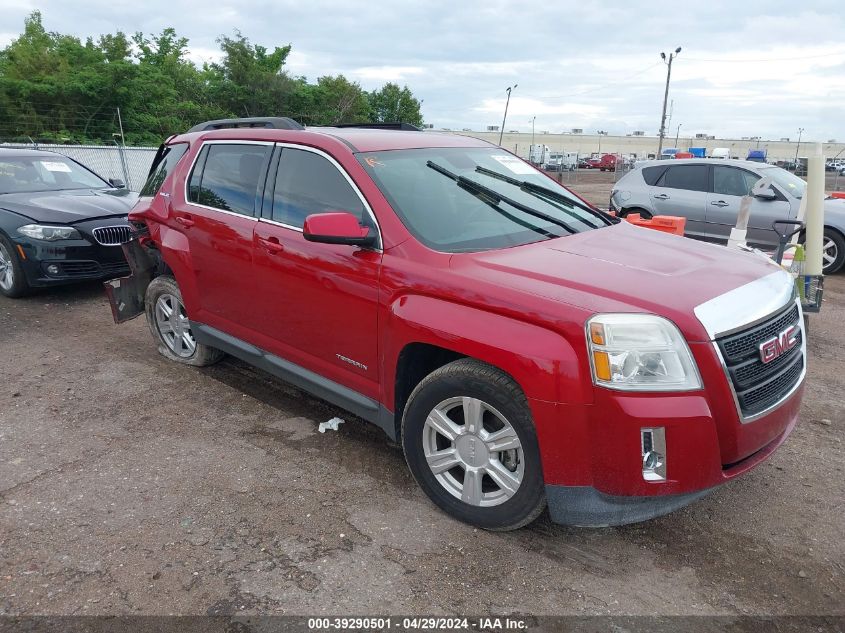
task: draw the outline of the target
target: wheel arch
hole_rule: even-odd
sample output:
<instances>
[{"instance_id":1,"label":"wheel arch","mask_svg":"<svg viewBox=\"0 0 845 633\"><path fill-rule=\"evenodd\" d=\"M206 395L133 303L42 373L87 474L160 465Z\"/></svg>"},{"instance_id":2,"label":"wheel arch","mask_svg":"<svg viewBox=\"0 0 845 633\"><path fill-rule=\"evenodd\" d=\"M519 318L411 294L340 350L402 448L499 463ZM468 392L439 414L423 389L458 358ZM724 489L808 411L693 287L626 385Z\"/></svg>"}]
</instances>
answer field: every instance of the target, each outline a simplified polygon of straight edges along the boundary
<instances>
[{"instance_id":1,"label":"wheel arch","mask_svg":"<svg viewBox=\"0 0 845 633\"><path fill-rule=\"evenodd\" d=\"M391 306L383 358L384 404L392 407L396 424L400 423L409 395L421 380L440 367L460 358L471 358L495 367L510 377L528 398L550 402L590 402L590 390L585 383L579 353L560 333L510 317L468 306L430 297L405 295Z\"/></svg>"}]
</instances>

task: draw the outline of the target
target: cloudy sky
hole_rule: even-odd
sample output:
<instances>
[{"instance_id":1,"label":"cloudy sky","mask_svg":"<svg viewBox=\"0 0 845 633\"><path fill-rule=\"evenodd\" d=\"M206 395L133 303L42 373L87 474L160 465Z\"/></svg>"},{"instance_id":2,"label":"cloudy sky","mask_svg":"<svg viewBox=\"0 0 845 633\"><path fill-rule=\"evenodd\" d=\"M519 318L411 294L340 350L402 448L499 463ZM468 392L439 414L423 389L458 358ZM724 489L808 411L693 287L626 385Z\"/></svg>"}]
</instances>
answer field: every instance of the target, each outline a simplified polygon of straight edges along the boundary
<instances>
[{"instance_id":1,"label":"cloudy sky","mask_svg":"<svg viewBox=\"0 0 845 633\"><path fill-rule=\"evenodd\" d=\"M255 43L271 47L291 43L288 71L313 80L322 75L342 73L370 90L389 80L408 85L421 100L426 121L438 127L478 130L501 123L507 87L518 83L511 100L506 128L531 131L531 119L536 116L536 129L558 132L576 128L620 134L641 130L654 135L658 130L666 71L658 53L684 47L672 68L670 137L680 123L682 135L700 132L723 136L796 137L801 126L806 140L845 139L845 6L841 2L805 0L622 1L530 2L495 0L408 1L314 0L140 0L0 0L0 45L6 45L22 28L25 15L40 8L47 29L84 36L118 30L156 32L170 25L190 40L192 58L198 62L217 58L216 37L239 29Z\"/></svg>"}]
</instances>

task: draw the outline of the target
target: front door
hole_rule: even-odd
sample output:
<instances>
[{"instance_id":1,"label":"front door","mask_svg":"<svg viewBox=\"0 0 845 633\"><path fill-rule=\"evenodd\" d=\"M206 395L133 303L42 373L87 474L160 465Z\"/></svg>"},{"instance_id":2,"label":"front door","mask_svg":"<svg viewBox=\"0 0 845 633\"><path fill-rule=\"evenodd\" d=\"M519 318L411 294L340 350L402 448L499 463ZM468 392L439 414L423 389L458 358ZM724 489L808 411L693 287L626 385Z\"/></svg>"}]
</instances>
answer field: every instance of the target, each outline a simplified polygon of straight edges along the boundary
<instances>
[{"instance_id":1,"label":"front door","mask_svg":"<svg viewBox=\"0 0 845 633\"><path fill-rule=\"evenodd\" d=\"M686 235L702 239L705 235L705 202L708 185L708 164L670 165L650 189L650 196L655 215L680 216L686 218L685 231Z\"/></svg>"},{"instance_id":2,"label":"front door","mask_svg":"<svg viewBox=\"0 0 845 633\"><path fill-rule=\"evenodd\" d=\"M254 317L259 331L266 340L260 345L270 352L373 399L377 399L379 382L377 336L378 283L382 257L380 251L349 246L307 242L301 228L307 215L332 211L345 211L355 214L363 224L377 232L377 226L363 197L340 166L328 155L313 149L284 146L278 149L267 185L262 217L254 228L254 280L258 287Z\"/></svg>"},{"instance_id":3,"label":"front door","mask_svg":"<svg viewBox=\"0 0 845 633\"><path fill-rule=\"evenodd\" d=\"M727 241L731 230L736 224L743 198L748 195L760 176L753 172L737 167L722 165L713 165L713 187L707 198L706 212L707 228L707 238L717 241ZM751 206L746 238L750 244L771 248L775 246L778 240L771 224L776 220L791 219L789 203L780 194L776 200L765 200L752 197L750 201Z\"/></svg>"}]
</instances>

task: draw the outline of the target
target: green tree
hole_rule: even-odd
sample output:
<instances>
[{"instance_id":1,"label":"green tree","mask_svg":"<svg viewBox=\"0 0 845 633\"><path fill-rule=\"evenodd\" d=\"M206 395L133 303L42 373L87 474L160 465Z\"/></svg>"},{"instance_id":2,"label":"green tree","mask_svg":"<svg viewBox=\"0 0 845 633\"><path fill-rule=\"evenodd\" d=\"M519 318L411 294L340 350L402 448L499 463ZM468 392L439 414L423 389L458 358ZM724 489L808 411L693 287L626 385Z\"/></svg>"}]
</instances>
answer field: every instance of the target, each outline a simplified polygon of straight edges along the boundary
<instances>
[{"instance_id":1,"label":"green tree","mask_svg":"<svg viewBox=\"0 0 845 633\"><path fill-rule=\"evenodd\" d=\"M423 126L423 120L420 110L421 103L413 95L410 89L406 86L400 89L397 84L389 82L380 89L369 93L369 101L371 110L370 117L375 122L403 122L418 126Z\"/></svg>"}]
</instances>

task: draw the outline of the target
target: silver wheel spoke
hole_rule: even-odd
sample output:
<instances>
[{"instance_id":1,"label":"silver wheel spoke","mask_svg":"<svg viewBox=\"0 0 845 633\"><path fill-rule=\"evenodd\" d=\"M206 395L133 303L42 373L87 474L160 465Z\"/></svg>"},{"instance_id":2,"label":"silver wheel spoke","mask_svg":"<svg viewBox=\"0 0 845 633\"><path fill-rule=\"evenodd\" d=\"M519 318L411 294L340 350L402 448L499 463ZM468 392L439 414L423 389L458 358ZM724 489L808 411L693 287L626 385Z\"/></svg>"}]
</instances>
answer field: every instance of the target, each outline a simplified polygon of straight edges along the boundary
<instances>
[{"instance_id":1,"label":"silver wheel spoke","mask_svg":"<svg viewBox=\"0 0 845 633\"><path fill-rule=\"evenodd\" d=\"M491 459L486 469L487 473L493 480L509 497L515 494L521 482L500 462L496 459Z\"/></svg>"},{"instance_id":2,"label":"silver wheel spoke","mask_svg":"<svg viewBox=\"0 0 845 633\"><path fill-rule=\"evenodd\" d=\"M482 482L484 471L480 469L472 468L467 468L465 474L463 484L463 489L461 497L463 501L472 505L477 506L481 504L482 498Z\"/></svg>"},{"instance_id":3,"label":"silver wheel spoke","mask_svg":"<svg viewBox=\"0 0 845 633\"><path fill-rule=\"evenodd\" d=\"M450 448L445 450L436 452L426 456L426 459L430 468L435 475L440 474L462 464L454 448Z\"/></svg>"},{"instance_id":4,"label":"silver wheel spoke","mask_svg":"<svg viewBox=\"0 0 845 633\"><path fill-rule=\"evenodd\" d=\"M482 426L483 410L483 406L481 401L475 398L466 397L462 398L465 426L468 433L478 433Z\"/></svg>"},{"instance_id":5,"label":"silver wheel spoke","mask_svg":"<svg viewBox=\"0 0 845 633\"><path fill-rule=\"evenodd\" d=\"M518 449L522 447L519 439L512 427L508 426L486 436L485 441L490 452L497 452Z\"/></svg>"},{"instance_id":6,"label":"silver wheel spoke","mask_svg":"<svg viewBox=\"0 0 845 633\"><path fill-rule=\"evenodd\" d=\"M454 441L461 432L460 427L456 424L447 416L445 412L435 409L429 415L426 422L431 425L436 431L451 441Z\"/></svg>"}]
</instances>

